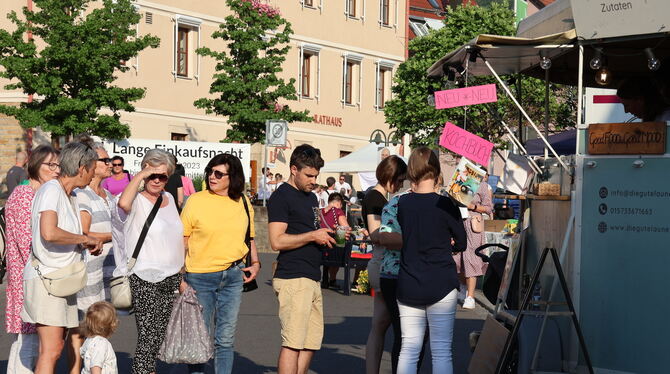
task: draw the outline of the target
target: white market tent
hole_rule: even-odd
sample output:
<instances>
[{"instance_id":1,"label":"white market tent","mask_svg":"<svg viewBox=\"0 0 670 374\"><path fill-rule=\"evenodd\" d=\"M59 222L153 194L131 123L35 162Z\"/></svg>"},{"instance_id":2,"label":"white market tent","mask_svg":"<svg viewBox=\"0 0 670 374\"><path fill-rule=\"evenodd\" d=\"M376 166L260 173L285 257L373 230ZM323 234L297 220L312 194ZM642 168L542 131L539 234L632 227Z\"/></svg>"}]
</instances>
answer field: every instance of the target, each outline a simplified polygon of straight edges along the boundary
<instances>
[{"instance_id":1,"label":"white market tent","mask_svg":"<svg viewBox=\"0 0 670 374\"><path fill-rule=\"evenodd\" d=\"M375 172L379 161L379 153L385 146L381 144L370 143L364 147L344 157L331 161L325 163L320 172L345 173Z\"/></svg>"}]
</instances>

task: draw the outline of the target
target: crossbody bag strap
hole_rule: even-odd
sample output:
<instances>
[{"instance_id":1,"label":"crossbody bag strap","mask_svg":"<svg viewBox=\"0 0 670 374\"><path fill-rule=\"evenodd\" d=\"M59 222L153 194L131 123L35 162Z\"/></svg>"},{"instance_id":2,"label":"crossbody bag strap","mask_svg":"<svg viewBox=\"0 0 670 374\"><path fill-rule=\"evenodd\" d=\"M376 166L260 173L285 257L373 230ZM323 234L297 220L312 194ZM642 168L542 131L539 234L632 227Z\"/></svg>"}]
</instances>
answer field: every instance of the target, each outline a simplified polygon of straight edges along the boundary
<instances>
[{"instance_id":1,"label":"crossbody bag strap","mask_svg":"<svg viewBox=\"0 0 670 374\"><path fill-rule=\"evenodd\" d=\"M134 263L138 256L147 234L150 227L162 203L163 199L162 193L157 199L150 213L145 222L139 237L133 253L131 258L128 264L128 270L132 269Z\"/></svg>"},{"instance_id":2,"label":"crossbody bag strap","mask_svg":"<svg viewBox=\"0 0 670 374\"><path fill-rule=\"evenodd\" d=\"M243 202L246 213L248 220L248 224L245 237L245 242L249 248L249 250L251 245L250 240L251 242L250 230L251 222L249 208L245 197L243 195L241 198Z\"/></svg>"}]
</instances>

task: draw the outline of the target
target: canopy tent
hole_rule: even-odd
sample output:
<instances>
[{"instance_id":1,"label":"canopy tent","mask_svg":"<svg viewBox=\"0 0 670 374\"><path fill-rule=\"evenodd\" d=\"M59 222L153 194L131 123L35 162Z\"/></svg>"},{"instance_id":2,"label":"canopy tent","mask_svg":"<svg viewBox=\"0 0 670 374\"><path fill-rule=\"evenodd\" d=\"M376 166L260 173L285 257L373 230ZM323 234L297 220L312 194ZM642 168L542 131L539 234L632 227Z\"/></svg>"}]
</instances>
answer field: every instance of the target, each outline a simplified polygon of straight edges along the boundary
<instances>
[{"instance_id":1,"label":"canopy tent","mask_svg":"<svg viewBox=\"0 0 670 374\"><path fill-rule=\"evenodd\" d=\"M548 137L549 142L559 155L571 155L575 154L576 148L576 130L572 129ZM526 142L526 149L529 155L534 156L540 156L544 155L545 144L539 139L531 139Z\"/></svg>"},{"instance_id":2,"label":"canopy tent","mask_svg":"<svg viewBox=\"0 0 670 374\"><path fill-rule=\"evenodd\" d=\"M373 172L375 171L379 161L379 153L385 146L381 144L370 143L362 148L347 155L341 158L331 161L325 163L323 168L321 168L320 172L338 172L343 173L366 172Z\"/></svg>"}]
</instances>

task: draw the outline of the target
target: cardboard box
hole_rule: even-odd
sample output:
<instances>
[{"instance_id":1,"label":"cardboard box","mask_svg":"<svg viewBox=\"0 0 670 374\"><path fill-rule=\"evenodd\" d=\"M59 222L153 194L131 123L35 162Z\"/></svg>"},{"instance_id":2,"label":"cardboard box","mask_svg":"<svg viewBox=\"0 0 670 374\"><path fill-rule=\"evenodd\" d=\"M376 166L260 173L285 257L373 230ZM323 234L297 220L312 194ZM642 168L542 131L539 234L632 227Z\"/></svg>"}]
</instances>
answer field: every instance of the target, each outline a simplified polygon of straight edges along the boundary
<instances>
[{"instance_id":1,"label":"cardboard box","mask_svg":"<svg viewBox=\"0 0 670 374\"><path fill-rule=\"evenodd\" d=\"M485 231L488 232L501 232L507 223L507 220L486 220L484 221L485 225Z\"/></svg>"}]
</instances>

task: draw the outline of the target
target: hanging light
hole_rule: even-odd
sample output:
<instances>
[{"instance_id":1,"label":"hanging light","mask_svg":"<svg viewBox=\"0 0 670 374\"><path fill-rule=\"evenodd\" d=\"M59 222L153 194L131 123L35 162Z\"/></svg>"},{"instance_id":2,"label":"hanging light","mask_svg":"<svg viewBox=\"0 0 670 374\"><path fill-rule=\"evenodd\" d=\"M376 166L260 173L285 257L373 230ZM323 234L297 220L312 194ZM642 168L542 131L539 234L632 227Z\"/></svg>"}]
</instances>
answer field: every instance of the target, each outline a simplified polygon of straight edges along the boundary
<instances>
[{"instance_id":1,"label":"hanging light","mask_svg":"<svg viewBox=\"0 0 670 374\"><path fill-rule=\"evenodd\" d=\"M598 70L595 75L595 79L596 83L602 86L608 86L612 79L612 75L608 68L604 66Z\"/></svg>"},{"instance_id":2,"label":"hanging light","mask_svg":"<svg viewBox=\"0 0 670 374\"><path fill-rule=\"evenodd\" d=\"M540 66L543 70L547 70L551 68L552 64L552 63L551 59L545 56L541 57Z\"/></svg>"},{"instance_id":3,"label":"hanging light","mask_svg":"<svg viewBox=\"0 0 670 374\"><path fill-rule=\"evenodd\" d=\"M648 61L648 66L649 70L654 71L656 71L660 69L661 63L655 56L651 48L645 48L644 52L647 57Z\"/></svg>"},{"instance_id":4,"label":"hanging light","mask_svg":"<svg viewBox=\"0 0 670 374\"><path fill-rule=\"evenodd\" d=\"M594 57L591 59L589 65L591 69L596 70L600 69L603 65L603 62L602 49L598 48L596 48Z\"/></svg>"}]
</instances>

